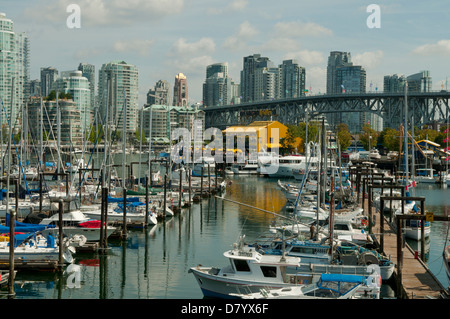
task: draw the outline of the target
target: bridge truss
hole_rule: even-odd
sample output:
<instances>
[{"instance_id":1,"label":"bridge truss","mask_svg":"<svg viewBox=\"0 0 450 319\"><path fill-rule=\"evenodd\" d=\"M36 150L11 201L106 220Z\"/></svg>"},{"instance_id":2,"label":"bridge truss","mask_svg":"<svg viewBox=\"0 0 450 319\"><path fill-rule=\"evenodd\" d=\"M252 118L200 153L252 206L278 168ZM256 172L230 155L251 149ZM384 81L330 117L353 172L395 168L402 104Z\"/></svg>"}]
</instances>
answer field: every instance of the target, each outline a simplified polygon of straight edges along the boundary
<instances>
[{"instance_id":1,"label":"bridge truss","mask_svg":"<svg viewBox=\"0 0 450 319\"><path fill-rule=\"evenodd\" d=\"M255 121L264 121L275 120L285 124L297 124L305 120L306 116L309 120L319 116L347 112L363 112L374 113L382 117L384 122L384 127L398 128L400 124L404 122L405 98L404 93L367 93L363 94L344 94L309 96L297 98L250 103L204 108L205 114L205 128L213 127L224 129L229 126L238 125L247 125ZM448 121L450 108L449 102L450 92L442 91L440 92L412 93L407 94L408 113L408 122L414 121L415 126L438 123L444 123Z\"/></svg>"}]
</instances>

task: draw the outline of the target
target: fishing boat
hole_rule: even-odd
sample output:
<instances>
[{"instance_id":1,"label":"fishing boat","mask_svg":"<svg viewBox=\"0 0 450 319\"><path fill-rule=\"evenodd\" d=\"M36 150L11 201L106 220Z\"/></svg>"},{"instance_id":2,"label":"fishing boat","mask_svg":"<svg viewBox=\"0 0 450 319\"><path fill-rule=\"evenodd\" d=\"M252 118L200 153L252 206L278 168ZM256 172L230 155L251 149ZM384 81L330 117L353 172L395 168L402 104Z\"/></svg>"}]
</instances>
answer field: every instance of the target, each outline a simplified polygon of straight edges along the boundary
<instances>
[{"instance_id":1,"label":"fishing boat","mask_svg":"<svg viewBox=\"0 0 450 319\"><path fill-rule=\"evenodd\" d=\"M225 252L224 255L229 261L228 265L220 268L200 265L190 268L188 272L194 275L205 297L234 298L238 298L229 294L239 293L243 286L247 288L252 292L257 292L262 288L278 289L302 284L304 280L311 284L313 278L303 276L296 272L296 268L299 264L300 258L296 257L269 255L264 255L255 250L255 248L244 245L244 240L245 236L241 236L239 243L236 243L232 249Z\"/></svg>"},{"instance_id":2,"label":"fishing boat","mask_svg":"<svg viewBox=\"0 0 450 319\"><path fill-rule=\"evenodd\" d=\"M366 276L362 275L334 274L322 274L318 282L307 285L303 285L278 289L270 289L262 288L259 292L253 293L231 294L234 296L244 299L332 299L380 299L381 285L380 275L375 274Z\"/></svg>"},{"instance_id":3,"label":"fishing boat","mask_svg":"<svg viewBox=\"0 0 450 319\"><path fill-rule=\"evenodd\" d=\"M374 250L367 249L352 242L343 240L334 240L332 247L328 242L328 238L324 238L319 241L291 239L284 242L279 239L275 240L268 245L261 245L257 244L252 246L262 253L272 255L281 255L284 248L286 256L298 257L302 260L298 266L302 273L316 276L322 273L349 274L360 275L364 275L371 272L373 265L377 265L382 280L389 280L394 272L395 264L387 258ZM333 248L333 254L329 253Z\"/></svg>"}]
</instances>

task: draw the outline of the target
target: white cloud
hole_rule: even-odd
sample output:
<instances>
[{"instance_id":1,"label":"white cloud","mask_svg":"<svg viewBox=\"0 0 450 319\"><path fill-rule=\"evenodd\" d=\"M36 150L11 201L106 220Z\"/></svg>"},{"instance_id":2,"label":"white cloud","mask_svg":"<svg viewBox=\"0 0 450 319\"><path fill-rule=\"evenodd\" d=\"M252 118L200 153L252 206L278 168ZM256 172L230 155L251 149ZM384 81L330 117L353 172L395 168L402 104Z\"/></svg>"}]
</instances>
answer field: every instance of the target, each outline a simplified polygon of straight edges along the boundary
<instances>
[{"instance_id":1,"label":"white cloud","mask_svg":"<svg viewBox=\"0 0 450 319\"><path fill-rule=\"evenodd\" d=\"M314 37L321 36L328 36L334 34L331 30L318 24L309 22L310 23L304 23L300 21L292 21L290 22L279 22L275 24L274 28L275 32L275 36L290 37L299 37L310 36Z\"/></svg>"},{"instance_id":2,"label":"white cloud","mask_svg":"<svg viewBox=\"0 0 450 319\"><path fill-rule=\"evenodd\" d=\"M114 51L121 53L126 52L136 52L140 55L143 56L148 56L150 52L150 49L154 42L153 40L149 40L131 39L133 40L123 41L116 41L113 46Z\"/></svg>"},{"instance_id":3,"label":"white cloud","mask_svg":"<svg viewBox=\"0 0 450 319\"><path fill-rule=\"evenodd\" d=\"M359 65L365 68L366 69L372 69L377 67L383 59L384 55L383 51L379 50L378 51L366 52L359 54L357 54L351 58L354 65Z\"/></svg>"},{"instance_id":4,"label":"white cloud","mask_svg":"<svg viewBox=\"0 0 450 319\"><path fill-rule=\"evenodd\" d=\"M320 94L318 93L324 94L326 91L326 86L325 88L326 80L326 68L322 67L316 67L318 66L314 67L308 68L306 70L306 88L313 94Z\"/></svg>"},{"instance_id":5,"label":"white cloud","mask_svg":"<svg viewBox=\"0 0 450 319\"><path fill-rule=\"evenodd\" d=\"M325 62L325 58L323 53L318 51L303 50L299 50L301 51L290 52L285 55L284 54L283 60L291 59L295 59L302 66L308 66L322 64Z\"/></svg>"},{"instance_id":6,"label":"white cloud","mask_svg":"<svg viewBox=\"0 0 450 319\"><path fill-rule=\"evenodd\" d=\"M141 21L147 21L158 20L164 17L180 13L184 7L184 0L133 0L129 1L115 0L80 0L76 2L79 5L81 13L81 27L86 26L109 25L109 26L122 25L131 25ZM44 0L38 5L27 7L24 11L25 17L34 22L40 22L44 24L52 23L56 25L60 24L62 28L66 26L66 21L71 13L66 12L67 6L73 3L73 0L58 0L54 1L48 0Z\"/></svg>"},{"instance_id":7,"label":"white cloud","mask_svg":"<svg viewBox=\"0 0 450 319\"><path fill-rule=\"evenodd\" d=\"M178 55L195 55L209 53L213 53L215 50L215 43L213 39L209 38L202 38L196 42L189 43L183 38L179 38L173 45L173 54Z\"/></svg>"},{"instance_id":8,"label":"white cloud","mask_svg":"<svg viewBox=\"0 0 450 319\"><path fill-rule=\"evenodd\" d=\"M231 36L226 39L223 45L226 49L233 50L233 51L242 49L246 47L248 41L252 39L254 37L259 33L257 29L255 29L247 20L240 25L238 30L237 33Z\"/></svg>"},{"instance_id":9,"label":"white cloud","mask_svg":"<svg viewBox=\"0 0 450 319\"><path fill-rule=\"evenodd\" d=\"M234 0L225 7L219 8L209 8L206 13L218 15L219 14L231 13L232 12L241 11L245 9L248 4L248 0Z\"/></svg>"},{"instance_id":10,"label":"white cloud","mask_svg":"<svg viewBox=\"0 0 450 319\"><path fill-rule=\"evenodd\" d=\"M418 47L413 50L413 53L421 55L444 55L448 56L450 53L450 40L441 40L436 43L432 44L426 44Z\"/></svg>"}]
</instances>

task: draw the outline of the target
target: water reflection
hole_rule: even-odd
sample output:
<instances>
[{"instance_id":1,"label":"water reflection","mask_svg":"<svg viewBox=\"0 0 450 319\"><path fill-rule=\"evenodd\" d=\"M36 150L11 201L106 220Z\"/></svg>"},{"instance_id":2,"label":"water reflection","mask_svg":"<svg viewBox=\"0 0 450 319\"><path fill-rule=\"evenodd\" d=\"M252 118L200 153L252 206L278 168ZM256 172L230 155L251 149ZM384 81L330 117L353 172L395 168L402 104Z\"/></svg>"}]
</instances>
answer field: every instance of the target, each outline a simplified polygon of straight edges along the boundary
<instances>
[{"instance_id":1,"label":"water reflection","mask_svg":"<svg viewBox=\"0 0 450 319\"><path fill-rule=\"evenodd\" d=\"M80 266L80 288L68 288L67 283L67 274L51 273L18 273L15 286L16 299L32 298L37 299L142 299L146 298L167 299L173 298L182 299L199 299L204 297L192 274L188 274L188 269L199 264L215 266L224 266L227 262L222 253L231 247L243 233L249 241L259 236L274 219L272 215L213 197L211 197L148 229L130 229L126 240L109 240L109 249L104 253L85 253L75 255L75 263ZM229 199L279 213L287 202L277 186L277 181L250 176L231 178L232 183L224 196ZM432 222L432 234L426 246L426 261L430 269L444 285L448 285L442 262L442 251L448 231L448 223L441 223ZM448 212L448 199L439 188L430 189L417 187L415 196L426 196L426 208L442 215ZM392 289L386 285L382 295L394 298Z\"/></svg>"}]
</instances>

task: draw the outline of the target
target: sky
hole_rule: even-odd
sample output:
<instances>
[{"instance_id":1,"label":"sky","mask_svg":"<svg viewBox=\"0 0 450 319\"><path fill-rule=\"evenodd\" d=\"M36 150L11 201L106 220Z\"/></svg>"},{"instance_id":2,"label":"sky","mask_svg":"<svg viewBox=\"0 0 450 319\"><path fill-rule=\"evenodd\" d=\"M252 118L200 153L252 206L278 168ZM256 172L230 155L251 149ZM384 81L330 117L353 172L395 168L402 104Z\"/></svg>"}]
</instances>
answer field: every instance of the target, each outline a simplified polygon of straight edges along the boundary
<instances>
[{"instance_id":1,"label":"sky","mask_svg":"<svg viewBox=\"0 0 450 319\"><path fill-rule=\"evenodd\" d=\"M353 64L365 67L367 74L367 91L382 91L384 74L403 74L407 76L425 70L430 70L434 90L446 89L446 81L450 74L450 12L448 0L430 0L426 1L408 0L317 0L313 1L297 0L231 0L225 1L202 0L1 0L0 11L14 22L14 31L27 33L30 40L30 79L40 79L40 67L54 67L61 71L75 70L81 61L94 64L97 72L105 62L121 60L137 66L139 73L139 108L146 102L146 93L160 80L168 80L173 90L175 76L179 73L185 74L188 80L189 104L202 102L202 85L205 80L206 65L227 62L229 66L229 76L239 84L244 57L256 54L267 57L277 66L284 60L294 59L306 69L306 86L312 94L324 93L326 86L326 71L327 59L331 51L343 51L351 53ZM72 3L79 6L79 28L69 28L67 21L76 22L73 18L74 11L68 9ZM379 7L379 18L368 7L373 4ZM368 21L378 23L373 29Z\"/></svg>"}]
</instances>

